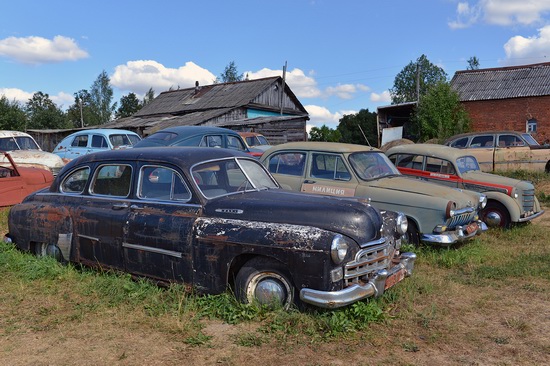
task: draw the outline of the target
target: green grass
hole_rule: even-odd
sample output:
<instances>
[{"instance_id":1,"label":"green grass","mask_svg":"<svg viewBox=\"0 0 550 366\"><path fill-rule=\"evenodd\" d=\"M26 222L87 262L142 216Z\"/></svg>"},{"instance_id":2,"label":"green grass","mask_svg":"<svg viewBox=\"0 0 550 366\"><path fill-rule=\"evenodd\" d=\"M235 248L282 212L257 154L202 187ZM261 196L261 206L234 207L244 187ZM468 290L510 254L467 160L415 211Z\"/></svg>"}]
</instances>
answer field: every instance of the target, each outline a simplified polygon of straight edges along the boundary
<instances>
[{"instance_id":1,"label":"green grass","mask_svg":"<svg viewBox=\"0 0 550 366\"><path fill-rule=\"evenodd\" d=\"M173 285L167 288L162 288L147 280L135 280L126 274L95 270L73 265L62 265L50 258L40 258L18 251L12 244L0 243L0 326L7 335L29 329L36 331L60 328L72 323L87 323L94 319L116 314L128 314L128 322L172 334L186 344L198 347L210 347L211 337L204 333L204 323L212 319L235 325L251 322L255 327L235 336L233 342L244 347L258 347L274 341L286 344L328 342L338 339L361 339L373 337L368 330L374 325L391 327L394 321L405 321L419 332L427 332L427 341L436 342L453 336L444 332L439 324L450 316L446 303L458 288L462 296L492 288L505 287L512 283L522 292L547 296L550 291L550 249L547 243L548 226L530 224L519 226L507 231L492 229L472 241L448 248L425 246L415 249L418 257L414 274L389 290L382 297L358 302L344 308L335 310L310 309L306 311L270 309L252 304L241 304L229 292L218 295L201 296L188 293L182 285ZM507 327L520 331L526 328L524 319L511 317L507 321ZM415 352L419 349L417 340L402 340L401 347L405 352ZM0 229L7 229L7 210L0 210ZM494 338L496 344L505 344L506 339ZM489 299L474 299L482 306Z\"/></svg>"}]
</instances>

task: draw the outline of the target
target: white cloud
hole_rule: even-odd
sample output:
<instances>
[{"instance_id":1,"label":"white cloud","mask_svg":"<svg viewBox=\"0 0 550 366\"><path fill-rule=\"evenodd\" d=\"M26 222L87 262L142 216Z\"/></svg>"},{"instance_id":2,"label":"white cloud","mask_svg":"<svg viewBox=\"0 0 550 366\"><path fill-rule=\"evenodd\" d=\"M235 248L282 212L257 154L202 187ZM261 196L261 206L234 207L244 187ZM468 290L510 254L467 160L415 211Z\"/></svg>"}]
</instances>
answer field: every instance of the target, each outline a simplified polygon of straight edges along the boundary
<instances>
[{"instance_id":1,"label":"white cloud","mask_svg":"<svg viewBox=\"0 0 550 366\"><path fill-rule=\"evenodd\" d=\"M287 71L285 75L285 81L298 98L315 98L321 96L321 92L318 88L315 79L309 76L306 76L304 72L300 69L295 68L291 71ZM245 77L247 76L249 80L276 76L282 76L283 74L282 70L273 70L266 68L264 68L256 72L248 71L244 73Z\"/></svg>"},{"instance_id":2,"label":"white cloud","mask_svg":"<svg viewBox=\"0 0 550 366\"><path fill-rule=\"evenodd\" d=\"M358 91L363 91L365 92L371 89L365 85L359 84L344 84L342 85L338 85L335 87L327 87L324 94L329 97L335 95L342 99L352 99Z\"/></svg>"},{"instance_id":3,"label":"white cloud","mask_svg":"<svg viewBox=\"0 0 550 366\"><path fill-rule=\"evenodd\" d=\"M162 92L170 89L187 88L194 86L196 81L201 85L207 85L212 84L216 77L209 71L199 66L192 62L186 62L186 64L176 69L167 67L153 60L128 61L125 65L116 66L114 74L110 78L111 84L119 89L131 91L137 94L141 97L152 87L156 95Z\"/></svg>"},{"instance_id":4,"label":"white cloud","mask_svg":"<svg viewBox=\"0 0 550 366\"><path fill-rule=\"evenodd\" d=\"M380 94L372 92L370 96L370 100L373 102L382 103L391 103L391 95L389 91L387 90Z\"/></svg>"},{"instance_id":5,"label":"white cloud","mask_svg":"<svg viewBox=\"0 0 550 366\"><path fill-rule=\"evenodd\" d=\"M509 39L504 46L506 58L502 63L507 65L544 62L548 62L548 58L550 58L550 25L540 28L538 36L534 36L526 38L522 36L515 36ZM525 62L528 58L529 62Z\"/></svg>"},{"instance_id":6,"label":"white cloud","mask_svg":"<svg viewBox=\"0 0 550 366\"><path fill-rule=\"evenodd\" d=\"M521 1L513 0L480 0L476 2L459 2L456 11L456 20L452 21L448 23L449 27L455 29L468 27L476 23L481 22L489 24L505 26L518 24L523 25L541 24L544 15L550 12L550 0L525 0Z\"/></svg>"},{"instance_id":7,"label":"white cloud","mask_svg":"<svg viewBox=\"0 0 550 366\"><path fill-rule=\"evenodd\" d=\"M66 61L73 61L84 58L89 56L87 52L79 48L75 41L71 38L57 35L51 40L41 37L34 36L23 38L10 37L0 41L0 55L17 61L22 63L31 64L56 63Z\"/></svg>"},{"instance_id":8,"label":"white cloud","mask_svg":"<svg viewBox=\"0 0 550 366\"><path fill-rule=\"evenodd\" d=\"M60 92L56 95L50 95L50 99L61 109L63 110L67 110L75 101L75 99L74 95L63 92Z\"/></svg>"},{"instance_id":9,"label":"white cloud","mask_svg":"<svg viewBox=\"0 0 550 366\"><path fill-rule=\"evenodd\" d=\"M24 91L20 89L14 88L0 88L0 96L4 96L10 101L14 100L22 104L27 104L28 100L32 98L35 92L30 92ZM60 109L65 110L72 104L74 103L74 96L70 94L64 92L60 92L56 95L51 95L47 93L49 97Z\"/></svg>"},{"instance_id":10,"label":"white cloud","mask_svg":"<svg viewBox=\"0 0 550 366\"><path fill-rule=\"evenodd\" d=\"M308 111L310 119L309 125L317 127L324 125L334 129L338 124L340 119L344 115L340 112L332 113L325 107L314 105L308 105L304 108Z\"/></svg>"},{"instance_id":11,"label":"white cloud","mask_svg":"<svg viewBox=\"0 0 550 366\"><path fill-rule=\"evenodd\" d=\"M14 88L0 88L0 96L5 96L10 102L14 100L23 104L27 103L28 100L32 98L34 92L26 92L20 89Z\"/></svg>"}]
</instances>

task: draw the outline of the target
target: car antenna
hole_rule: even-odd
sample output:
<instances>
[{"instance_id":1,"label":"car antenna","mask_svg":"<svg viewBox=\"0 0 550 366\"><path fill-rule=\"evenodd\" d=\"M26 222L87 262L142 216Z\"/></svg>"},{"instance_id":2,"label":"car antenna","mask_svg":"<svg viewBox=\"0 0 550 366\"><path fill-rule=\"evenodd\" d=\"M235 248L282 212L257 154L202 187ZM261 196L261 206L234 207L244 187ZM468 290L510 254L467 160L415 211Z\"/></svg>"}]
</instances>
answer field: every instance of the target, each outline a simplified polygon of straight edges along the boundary
<instances>
[{"instance_id":1,"label":"car antenna","mask_svg":"<svg viewBox=\"0 0 550 366\"><path fill-rule=\"evenodd\" d=\"M360 125L359 124L357 125L366 141L368 146L372 148L372 146L371 146L369 141L362 129Z\"/></svg>"}]
</instances>

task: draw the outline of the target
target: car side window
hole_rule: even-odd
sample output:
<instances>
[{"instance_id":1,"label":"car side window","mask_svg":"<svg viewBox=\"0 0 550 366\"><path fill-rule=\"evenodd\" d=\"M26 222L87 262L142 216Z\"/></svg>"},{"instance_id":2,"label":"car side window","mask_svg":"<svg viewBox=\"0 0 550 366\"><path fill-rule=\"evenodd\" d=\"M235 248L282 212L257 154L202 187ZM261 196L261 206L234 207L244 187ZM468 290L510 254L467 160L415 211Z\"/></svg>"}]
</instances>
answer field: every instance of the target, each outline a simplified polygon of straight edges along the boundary
<instances>
[{"instance_id":1,"label":"car side window","mask_svg":"<svg viewBox=\"0 0 550 366\"><path fill-rule=\"evenodd\" d=\"M91 146L95 148L108 148L108 145L106 140L103 136L99 135L93 135L92 138L92 144Z\"/></svg>"},{"instance_id":2,"label":"car side window","mask_svg":"<svg viewBox=\"0 0 550 366\"><path fill-rule=\"evenodd\" d=\"M472 148L481 148L494 147L494 136L492 135L479 135L481 136L477 136L473 137L469 147Z\"/></svg>"},{"instance_id":3,"label":"car side window","mask_svg":"<svg viewBox=\"0 0 550 366\"><path fill-rule=\"evenodd\" d=\"M245 147L239 137L235 136L232 136L228 135L227 138L227 146L228 148L240 151L245 151Z\"/></svg>"},{"instance_id":4,"label":"car side window","mask_svg":"<svg viewBox=\"0 0 550 366\"><path fill-rule=\"evenodd\" d=\"M60 186L62 193L68 193L79 194L83 192L89 177L90 173L90 167L86 167L77 170L68 175L63 181Z\"/></svg>"},{"instance_id":5,"label":"car side window","mask_svg":"<svg viewBox=\"0 0 550 366\"><path fill-rule=\"evenodd\" d=\"M346 180L346 181L351 179L351 175L349 171L342 160L340 156L331 154L313 153L312 158L311 177L324 179L339 180Z\"/></svg>"},{"instance_id":6,"label":"car side window","mask_svg":"<svg viewBox=\"0 0 550 366\"><path fill-rule=\"evenodd\" d=\"M160 166L145 166L141 168L138 192L138 197L144 199L168 201L188 201L191 197L191 193L180 174L172 169Z\"/></svg>"},{"instance_id":7,"label":"car side window","mask_svg":"<svg viewBox=\"0 0 550 366\"><path fill-rule=\"evenodd\" d=\"M394 155L389 159L394 163L395 166L405 168L420 170L422 170L423 166L423 156L419 155L411 154L400 154Z\"/></svg>"},{"instance_id":8,"label":"car side window","mask_svg":"<svg viewBox=\"0 0 550 366\"><path fill-rule=\"evenodd\" d=\"M306 157L306 153L292 152L284 152L271 157L269 160L269 171L272 173L289 175L298 176L302 176L304 171Z\"/></svg>"},{"instance_id":9,"label":"car side window","mask_svg":"<svg viewBox=\"0 0 550 366\"><path fill-rule=\"evenodd\" d=\"M500 135L498 138L498 147L503 147L520 146L524 146L525 144L522 139L515 135Z\"/></svg>"},{"instance_id":10,"label":"car side window","mask_svg":"<svg viewBox=\"0 0 550 366\"><path fill-rule=\"evenodd\" d=\"M201 147L223 147L222 139L222 135L211 135L207 136L204 136L200 144L198 145Z\"/></svg>"},{"instance_id":11,"label":"car side window","mask_svg":"<svg viewBox=\"0 0 550 366\"><path fill-rule=\"evenodd\" d=\"M468 139L468 137L464 137L451 142L450 146L452 147L459 148L463 148L467 147Z\"/></svg>"},{"instance_id":12,"label":"car side window","mask_svg":"<svg viewBox=\"0 0 550 366\"><path fill-rule=\"evenodd\" d=\"M447 160L441 159L439 158L427 157L426 162L426 171L430 172L446 174L452 175L456 175L456 172L451 162Z\"/></svg>"},{"instance_id":13,"label":"car side window","mask_svg":"<svg viewBox=\"0 0 550 366\"><path fill-rule=\"evenodd\" d=\"M76 147L86 147L88 142L88 135L78 135L80 136L76 136L71 144L71 146Z\"/></svg>"},{"instance_id":14,"label":"car side window","mask_svg":"<svg viewBox=\"0 0 550 366\"><path fill-rule=\"evenodd\" d=\"M128 196L130 192L131 181L132 177L132 168L130 165L120 164L114 164L110 165L103 165L98 168L95 175L94 180L92 183L90 191L92 194L124 197Z\"/></svg>"}]
</instances>

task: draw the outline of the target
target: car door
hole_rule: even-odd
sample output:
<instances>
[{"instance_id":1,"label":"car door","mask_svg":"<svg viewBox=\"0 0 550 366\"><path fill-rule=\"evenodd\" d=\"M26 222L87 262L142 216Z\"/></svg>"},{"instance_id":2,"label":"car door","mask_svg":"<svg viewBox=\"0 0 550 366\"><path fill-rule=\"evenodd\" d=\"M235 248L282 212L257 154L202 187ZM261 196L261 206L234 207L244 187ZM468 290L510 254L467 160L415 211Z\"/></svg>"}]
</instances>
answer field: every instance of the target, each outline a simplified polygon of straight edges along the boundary
<instances>
[{"instance_id":1,"label":"car door","mask_svg":"<svg viewBox=\"0 0 550 366\"><path fill-rule=\"evenodd\" d=\"M281 186L284 189L296 191L300 191L305 178L305 171L308 155L306 152L296 151L280 151L270 156L268 160L265 163L267 168Z\"/></svg>"},{"instance_id":2,"label":"car door","mask_svg":"<svg viewBox=\"0 0 550 366\"><path fill-rule=\"evenodd\" d=\"M302 192L314 194L335 196L344 197L354 197L358 182L344 158L341 154L337 154L313 151L309 153L309 163L306 170L306 176L301 185L300 190Z\"/></svg>"},{"instance_id":3,"label":"car door","mask_svg":"<svg viewBox=\"0 0 550 366\"><path fill-rule=\"evenodd\" d=\"M483 171L490 172L494 170L494 157L495 143L496 143L494 134L482 134L473 136L466 150L472 155L474 155L477 159L480 167Z\"/></svg>"},{"instance_id":4,"label":"car door","mask_svg":"<svg viewBox=\"0 0 550 366\"><path fill-rule=\"evenodd\" d=\"M123 245L122 243L125 269L129 272L169 281L181 281L192 284L193 274L192 246L194 222L201 212L201 206L192 202L192 193L181 174L174 169L160 164L144 164L140 167L136 195L137 200L130 205L128 218L125 225Z\"/></svg>"},{"instance_id":5,"label":"car door","mask_svg":"<svg viewBox=\"0 0 550 366\"><path fill-rule=\"evenodd\" d=\"M536 162L531 153L531 149L519 136L512 134L499 134L497 137L497 144L495 150L495 170L516 170L520 169L533 170L536 168L533 166ZM545 164L546 160L542 163Z\"/></svg>"},{"instance_id":6,"label":"car door","mask_svg":"<svg viewBox=\"0 0 550 366\"><path fill-rule=\"evenodd\" d=\"M124 162L99 165L95 170L88 190L89 194L83 195L79 201L80 203L74 211L76 250L77 260L93 266L105 266L123 269L122 252L122 244L125 225L130 209L131 201L130 196L133 183L133 166ZM73 176L78 177L79 172L84 175L87 168L82 168L82 172L76 171L63 182L71 182ZM83 188L74 183L75 188L67 185L67 190ZM74 179L74 182L83 181L85 179Z\"/></svg>"},{"instance_id":7,"label":"car door","mask_svg":"<svg viewBox=\"0 0 550 366\"><path fill-rule=\"evenodd\" d=\"M90 136L85 133L76 135L67 147L66 152L64 158L71 160L76 158L82 155L84 155L90 152L90 148L89 146L90 140Z\"/></svg>"}]
</instances>

